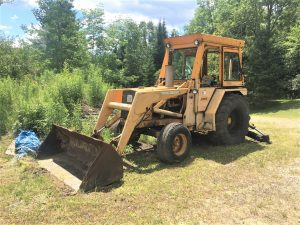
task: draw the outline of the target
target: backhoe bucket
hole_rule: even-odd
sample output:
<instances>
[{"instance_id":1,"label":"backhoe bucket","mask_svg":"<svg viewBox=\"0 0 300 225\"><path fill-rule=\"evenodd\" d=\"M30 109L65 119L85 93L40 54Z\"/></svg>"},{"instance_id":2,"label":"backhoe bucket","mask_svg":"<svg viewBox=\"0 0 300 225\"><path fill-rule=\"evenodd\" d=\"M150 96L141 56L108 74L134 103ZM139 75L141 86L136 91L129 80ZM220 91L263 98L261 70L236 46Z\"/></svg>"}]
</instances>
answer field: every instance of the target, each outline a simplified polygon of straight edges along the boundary
<instances>
[{"instance_id":1,"label":"backhoe bucket","mask_svg":"<svg viewBox=\"0 0 300 225\"><path fill-rule=\"evenodd\" d=\"M121 158L116 151L113 146L104 142L78 133L56 125L53 125L50 132L40 147L38 157L40 166L48 170L52 174L76 191L79 190L88 191L98 187L106 186L120 180L123 176L123 163Z\"/></svg>"}]
</instances>

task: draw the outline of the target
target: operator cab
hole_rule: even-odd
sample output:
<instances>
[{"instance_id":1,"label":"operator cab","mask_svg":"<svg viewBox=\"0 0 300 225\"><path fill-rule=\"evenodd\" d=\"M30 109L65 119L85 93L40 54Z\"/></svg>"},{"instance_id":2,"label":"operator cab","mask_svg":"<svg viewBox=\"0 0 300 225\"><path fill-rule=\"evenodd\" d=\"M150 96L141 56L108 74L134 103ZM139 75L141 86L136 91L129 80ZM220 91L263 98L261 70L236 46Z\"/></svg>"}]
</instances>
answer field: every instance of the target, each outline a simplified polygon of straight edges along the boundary
<instances>
[{"instance_id":1,"label":"operator cab","mask_svg":"<svg viewBox=\"0 0 300 225\"><path fill-rule=\"evenodd\" d=\"M173 76L174 82L174 86L178 86L189 80L198 80L200 84L200 87L240 87L244 85L244 81L242 73L242 49L244 45L244 41L230 38L219 37L212 35L198 34L194 35L190 35L165 39L166 47L166 51L164 60L160 74L160 83L167 77L165 66L171 66L173 72L168 76Z\"/></svg>"}]
</instances>

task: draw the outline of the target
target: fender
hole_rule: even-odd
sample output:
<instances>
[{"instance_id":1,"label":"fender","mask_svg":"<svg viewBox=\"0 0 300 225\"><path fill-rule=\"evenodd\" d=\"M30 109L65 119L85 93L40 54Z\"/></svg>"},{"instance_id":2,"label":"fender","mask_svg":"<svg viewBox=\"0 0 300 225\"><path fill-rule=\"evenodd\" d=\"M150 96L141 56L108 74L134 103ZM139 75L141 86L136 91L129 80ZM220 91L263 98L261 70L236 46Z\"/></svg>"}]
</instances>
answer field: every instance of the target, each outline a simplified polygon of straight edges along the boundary
<instances>
[{"instance_id":1,"label":"fender","mask_svg":"<svg viewBox=\"0 0 300 225\"><path fill-rule=\"evenodd\" d=\"M204 114L204 124L203 128L206 130L214 131L216 130L215 119L217 111L223 98L226 92L227 93L238 93L244 96L248 95L247 94L247 89L245 88L239 88L237 89L217 89L214 93L211 100L208 105L206 110Z\"/></svg>"}]
</instances>

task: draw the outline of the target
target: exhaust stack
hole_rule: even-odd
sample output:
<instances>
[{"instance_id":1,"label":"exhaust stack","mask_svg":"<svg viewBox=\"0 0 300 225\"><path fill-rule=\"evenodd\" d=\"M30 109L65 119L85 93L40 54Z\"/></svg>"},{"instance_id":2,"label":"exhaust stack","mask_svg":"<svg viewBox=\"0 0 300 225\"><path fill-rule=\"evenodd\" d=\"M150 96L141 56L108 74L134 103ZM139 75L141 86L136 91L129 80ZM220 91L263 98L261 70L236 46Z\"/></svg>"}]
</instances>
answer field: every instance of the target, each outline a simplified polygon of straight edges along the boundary
<instances>
[{"instance_id":1,"label":"exhaust stack","mask_svg":"<svg viewBox=\"0 0 300 225\"><path fill-rule=\"evenodd\" d=\"M166 81L165 86L168 87L174 87L174 73L175 75L174 67L171 65L166 65Z\"/></svg>"}]
</instances>

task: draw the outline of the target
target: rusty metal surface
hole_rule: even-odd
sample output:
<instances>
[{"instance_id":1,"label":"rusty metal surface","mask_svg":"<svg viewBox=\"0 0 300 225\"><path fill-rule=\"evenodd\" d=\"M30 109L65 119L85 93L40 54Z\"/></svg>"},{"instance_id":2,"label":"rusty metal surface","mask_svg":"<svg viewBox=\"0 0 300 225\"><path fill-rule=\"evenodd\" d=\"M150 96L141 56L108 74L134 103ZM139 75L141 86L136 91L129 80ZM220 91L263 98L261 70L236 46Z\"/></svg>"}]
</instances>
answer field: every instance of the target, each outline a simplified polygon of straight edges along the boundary
<instances>
[{"instance_id":1,"label":"rusty metal surface","mask_svg":"<svg viewBox=\"0 0 300 225\"><path fill-rule=\"evenodd\" d=\"M123 176L123 172L122 159L111 145L104 142L78 133L56 125L53 125L52 129L39 149L38 159L41 161L54 163L58 165L59 167L51 165L45 166L51 173L51 168L55 168L55 172L54 175L68 173L81 181L79 189L84 191L88 191L98 187L108 185L120 180ZM66 171L60 172L62 173L57 172L58 168ZM64 182L69 186L67 182L63 179Z\"/></svg>"}]
</instances>

